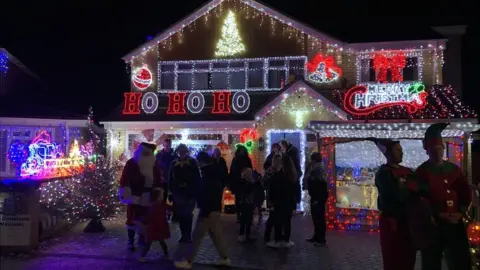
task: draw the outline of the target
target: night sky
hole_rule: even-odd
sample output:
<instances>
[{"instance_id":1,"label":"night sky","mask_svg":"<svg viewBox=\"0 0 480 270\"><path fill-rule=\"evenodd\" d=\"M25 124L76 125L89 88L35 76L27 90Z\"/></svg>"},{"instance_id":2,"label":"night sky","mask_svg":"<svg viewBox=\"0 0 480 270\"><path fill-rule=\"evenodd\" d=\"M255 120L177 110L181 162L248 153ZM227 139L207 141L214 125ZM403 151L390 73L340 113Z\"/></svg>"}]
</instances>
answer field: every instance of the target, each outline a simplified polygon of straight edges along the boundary
<instances>
[{"instance_id":1,"label":"night sky","mask_svg":"<svg viewBox=\"0 0 480 270\"><path fill-rule=\"evenodd\" d=\"M122 57L145 41L147 36L154 36L195 10L208 1L200 0L112 1L8 1L2 1L0 20L0 46L5 48L34 72L41 77L47 87L44 93L61 108L67 108L78 113L85 113L89 105L93 105L99 115L106 114L113 108L120 104L124 92L129 90L129 80ZM319 30L345 41L379 41L385 39L408 38L420 40L429 26L460 24L468 24L473 20L465 11L474 9L465 5L465 1L414 1L422 5L412 5L399 1L378 1L338 0L330 1L318 0L314 1L302 0L291 1L283 0L264 0L263 2L279 11L315 27ZM480 44L475 38L478 28L470 25L464 40L463 60L464 64L464 99L480 111L480 102L474 100L479 98L475 73L480 71L475 64L479 59L476 49Z\"/></svg>"}]
</instances>

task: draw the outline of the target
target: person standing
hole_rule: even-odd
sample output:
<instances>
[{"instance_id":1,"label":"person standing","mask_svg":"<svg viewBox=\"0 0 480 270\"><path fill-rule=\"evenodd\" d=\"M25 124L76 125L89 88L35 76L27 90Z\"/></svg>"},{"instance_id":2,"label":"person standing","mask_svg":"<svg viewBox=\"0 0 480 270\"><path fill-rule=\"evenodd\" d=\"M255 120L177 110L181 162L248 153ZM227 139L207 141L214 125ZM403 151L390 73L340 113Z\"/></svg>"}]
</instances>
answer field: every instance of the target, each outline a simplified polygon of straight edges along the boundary
<instances>
[{"instance_id":1,"label":"person standing","mask_svg":"<svg viewBox=\"0 0 480 270\"><path fill-rule=\"evenodd\" d=\"M231 263L221 233L220 223L221 209L224 186L224 180L218 172L221 165L212 158L205 152L200 152L197 157L198 163L201 173L201 181L198 186L197 199L197 205L199 209L199 216L193 234L193 249L186 259L175 262L175 266L180 269L190 269L198 251L205 234L208 232L211 239L221 258L216 264L220 266L229 266Z\"/></svg>"},{"instance_id":2,"label":"person standing","mask_svg":"<svg viewBox=\"0 0 480 270\"><path fill-rule=\"evenodd\" d=\"M378 208L381 212L379 220L380 234L380 239L383 261L384 270L413 270L415 266L416 256L416 251L414 247L410 233L407 212L407 207L410 193L407 181L413 174L412 170L400 165L403 159L403 151L399 141L395 141L384 139L369 138L368 140L373 141L386 158L387 163L380 167L375 177L375 184L378 190Z\"/></svg>"},{"instance_id":3,"label":"person standing","mask_svg":"<svg viewBox=\"0 0 480 270\"><path fill-rule=\"evenodd\" d=\"M244 167L241 173L241 179L237 186L238 193L239 195L235 197L239 199L240 219L240 227L238 239L239 242L243 242L255 240L251 236L251 227L253 222L254 210L254 184L253 173L252 169L248 167Z\"/></svg>"},{"instance_id":4,"label":"person standing","mask_svg":"<svg viewBox=\"0 0 480 270\"><path fill-rule=\"evenodd\" d=\"M301 193L302 195L301 188L302 190L300 180L303 174L301 167L300 157L300 153L298 149L286 140L281 140L280 145L284 154L285 155L289 157L294 165L295 171L296 171L298 188L294 189L298 191L297 198L298 198L297 205L299 205L301 200Z\"/></svg>"},{"instance_id":5,"label":"person standing","mask_svg":"<svg viewBox=\"0 0 480 270\"><path fill-rule=\"evenodd\" d=\"M151 247L151 246L154 241L158 241L161 247L164 254L164 258L168 258L168 248L165 240L170 237L169 225L166 216L166 212L168 207L166 203L163 198L164 192L163 190L153 190L151 198L151 204L149 208L145 217L138 220L138 225L145 234L146 242L141 253L141 257L139 259L140 262L146 262L146 256Z\"/></svg>"},{"instance_id":6,"label":"person standing","mask_svg":"<svg viewBox=\"0 0 480 270\"><path fill-rule=\"evenodd\" d=\"M313 243L317 246L322 246L326 245L326 226L325 209L328 198L328 185L322 161L322 157L320 153L316 152L310 156L310 165L304 177L304 189L308 190L309 195L311 200L310 201L311 214L314 227L314 236L306 240Z\"/></svg>"},{"instance_id":7,"label":"person standing","mask_svg":"<svg viewBox=\"0 0 480 270\"><path fill-rule=\"evenodd\" d=\"M125 165L120 179L119 188L119 198L121 202L127 205L126 218L126 223L128 235L128 249L135 250L134 239L136 234L134 221L139 218L145 215L150 204L150 193L154 190L161 190L161 186L163 182L162 172L160 168L155 165L155 157L153 153L157 146L146 143L141 143L134 153L133 158L129 159ZM144 238L140 236L138 241L139 245L144 245Z\"/></svg>"},{"instance_id":8,"label":"person standing","mask_svg":"<svg viewBox=\"0 0 480 270\"><path fill-rule=\"evenodd\" d=\"M163 143L163 149L157 153L156 158L157 165L161 168L163 172L164 182L162 186L164 190L164 195L163 197L165 201L167 200L169 192L168 186L170 174L170 167L172 163L175 159L176 155L172 148L172 143L171 139L167 138L166 138Z\"/></svg>"},{"instance_id":9,"label":"person standing","mask_svg":"<svg viewBox=\"0 0 480 270\"><path fill-rule=\"evenodd\" d=\"M170 171L170 183L169 183L174 202L174 214L178 220L181 233L180 243L187 243L191 242L191 235L193 216L193 211L195 207L196 189L198 182L200 179L200 172L196 160L190 157L188 147L184 144L180 144L177 148L178 158L173 161Z\"/></svg>"},{"instance_id":10,"label":"person standing","mask_svg":"<svg viewBox=\"0 0 480 270\"><path fill-rule=\"evenodd\" d=\"M239 184L242 180L241 179L241 173L244 168L253 168L251 159L248 155L248 151L246 147L242 145L238 145L236 149L235 155L231 163L230 169L229 182L229 188L231 192L235 195L235 205L237 217L237 223L240 223L240 200L242 196L241 191L237 188Z\"/></svg>"},{"instance_id":11,"label":"person standing","mask_svg":"<svg viewBox=\"0 0 480 270\"><path fill-rule=\"evenodd\" d=\"M301 194L298 190L300 187L294 164L288 156L283 156L282 168L273 175L275 180L270 184L269 192L270 196L269 200L271 201L273 207L274 215L275 241L267 244L268 246L273 248L284 247L288 248L294 246L294 242L290 241L291 227L291 218L296 209L297 202L299 201L298 194Z\"/></svg>"},{"instance_id":12,"label":"person standing","mask_svg":"<svg viewBox=\"0 0 480 270\"><path fill-rule=\"evenodd\" d=\"M214 148L212 154L213 161L215 162L217 166L215 167L218 169L217 173L219 173L221 177L220 179L221 179L224 186L224 188L226 184L228 179L228 168L225 160L222 156L221 150L218 148Z\"/></svg>"},{"instance_id":13,"label":"person standing","mask_svg":"<svg viewBox=\"0 0 480 270\"><path fill-rule=\"evenodd\" d=\"M437 225L434 231L434 241L426 248L421 251L422 270L434 270L441 269L443 252L448 249L447 261L452 265L454 270L470 270L472 266L467 235L463 219L472 200L468 184L460 168L456 165L444 159L445 146L440 133L449 125L445 123L439 123L437 124L432 124L426 131L423 142L423 146L430 158L418 167L416 171L418 181L422 181L430 187L426 197L431 207L434 220Z\"/></svg>"},{"instance_id":14,"label":"person standing","mask_svg":"<svg viewBox=\"0 0 480 270\"><path fill-rule=\"evenodd\" d=\"M273 143L271 146L271 150L269 155L267 157L265 161L263 166L264 170L264 172L266 172L272 164L272 161L273 157L281 152L281 149L280 144L276 143Z\"/></svg>"},{"instance_id":15,"label":"person standing","mask_svg":"<svg viewBox=\"0 0 480 270\"><path fill-rule=\"evenodd\" d=\"M275 212L274 212L272 204L270 201L270 196L268 195L268 191L272 183L277 179L274 178L279 175L281 170L283 166L283 160L281 154L278 153L272 157L272 163L270 167L266 170L264 176L262 180L263 184L267 191L267 206L269 209L269 216L266 223L264 235L264 240L265 244L270 243L271 235L274 225L274 220L275 220L274 216Z\"/></svg>"}]
</instances>

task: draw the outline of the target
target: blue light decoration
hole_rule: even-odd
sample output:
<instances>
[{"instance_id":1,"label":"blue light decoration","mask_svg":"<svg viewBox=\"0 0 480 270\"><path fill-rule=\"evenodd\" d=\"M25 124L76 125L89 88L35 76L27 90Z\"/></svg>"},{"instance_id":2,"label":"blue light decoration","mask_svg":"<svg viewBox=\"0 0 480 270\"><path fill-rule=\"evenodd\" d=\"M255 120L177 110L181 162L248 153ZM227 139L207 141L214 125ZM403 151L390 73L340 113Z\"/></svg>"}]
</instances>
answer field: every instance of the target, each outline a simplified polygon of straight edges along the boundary
<instances>
[{"instance_id":1,"label":"blue light decoration","mask_svg":"<svg viewBox=\"0 0 480 270\"><path fill-rule=\"evenodd\" d=\"M21 164L25 162L29 155L28 147L26 144L19 140L13 140L10 145L9 151L8 153L8 157L12 165L16 166L14 167L19 167Z\"/></svg>"},{"instance_id":2,"label":"blue light decoration","mask_svg":"<svg viewBox=\"0 0 480 270\"><path fill-rule=\"evenodd\" d=\"M2 74L6 74L8 70L8 63L9 59L8 55L4 50L0 50L0 73Z\"/></svg>"},{"instance_id":3,"label":"blue light decoration","mask_svg":"<svg viewBox=\"0 0 480 270\"><path fill-rule=\"evenodd\" d=\"M147 41L149 41L153 39L153 37L149 35L149 36L146 37Z\"/></svg>"}]
</instances>

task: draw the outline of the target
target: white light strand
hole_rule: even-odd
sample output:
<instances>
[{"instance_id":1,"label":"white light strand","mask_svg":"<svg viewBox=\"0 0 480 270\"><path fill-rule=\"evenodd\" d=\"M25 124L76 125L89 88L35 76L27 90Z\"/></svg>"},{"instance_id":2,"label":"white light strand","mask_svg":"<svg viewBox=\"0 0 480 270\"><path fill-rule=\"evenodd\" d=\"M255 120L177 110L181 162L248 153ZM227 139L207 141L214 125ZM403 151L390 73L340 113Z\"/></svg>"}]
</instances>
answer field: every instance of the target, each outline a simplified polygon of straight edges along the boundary
<instances>
[{"instance_id":1,"label":"white light strand","mask_svg":"<svg viewBox=\"0 0 480 270\"><path fill-rule=\"evenodd\" d=\"M241 89L227 89L232 92L243 91L280 91L284 86L276 87L270 87L268 84L268 77L269 71L285 71L285 76L284 80L288 81L290 73L290 61L303 61L303 65L297 67L300 74L297 74L306 78L307 72L306 66L307 60L307 56L289 56L285 57L253 58L225 59L195 60L187 61L159 61L157 70L159 78L164 74L173 74L173 89L164 89L160 83L157 90L160 93L167 93L180 90L185 91L208 92L212 92L219 91L216 89L195 89L195 78L194 74L199 73L227 73L228 77L227 85L230 86L230 74L245 72L245 88ZM249 81L248 77L250 71L263 71L263 85L260 87L249 87ZM191 89L179 89L178 84L178 74L192 74L191 79ZM271 66L270 61L284 61L284 66ZM249 67L250 63L262 63L263 68L255 68L253 69ZM227 65L227 68L215 68L215 64L223 64ZM163 71L163 67L167 67L169 66L173 66L173 70L167 70ZM182 66L191 65L191 68L183 68L179 69L180 64ZM208 65L208 68L195 68L200 67ZM243 67L238 67L235 63L243 65Z\"/></svg>"},{"instance_id":2,"label":"white light strand","mask_svg":"<svg viewBox=\"0 0 480 270\"><path fill-rule=\"evenodd\" d=\"M154 113L158 108L159 104L159 101L156 93L152 92L148 92L144 94L143 95L141 105L142 109L145 113L150 114Z\"/></svg>"},{"instance_id":3,"label":"white light strand","mask_svg":"<svg viewBox=\"0 0 480 270\"><path fill-rule=\"evenodd\" d=\"M194 93L190 93L187 99L187 110L188 108L189 112L194 113L194 114L199 113L203 110L205 103L205 99L203 94L198 92L192 92ZM195 106L195 102L197 103Z\"/></svg>"},{"instance_id":4,"label":"white light strand","mask_svg":"<svg viewBox=\"0 0 480 270\"><path fill-rule=\"evenodd\" d=\"M250 105L250 98L248 93L243 91L239 91L234 94L232 100L232 106L235 112L239 113L240 114L244 113L249 109Z\"/></svg>"}]
</instances>

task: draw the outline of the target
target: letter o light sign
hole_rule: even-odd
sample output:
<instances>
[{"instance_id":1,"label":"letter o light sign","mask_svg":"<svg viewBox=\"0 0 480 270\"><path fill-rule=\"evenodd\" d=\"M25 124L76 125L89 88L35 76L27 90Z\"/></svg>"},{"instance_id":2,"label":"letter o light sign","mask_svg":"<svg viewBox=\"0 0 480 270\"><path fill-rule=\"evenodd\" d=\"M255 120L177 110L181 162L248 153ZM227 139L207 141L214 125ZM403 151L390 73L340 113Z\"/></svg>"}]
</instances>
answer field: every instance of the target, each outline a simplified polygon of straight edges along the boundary
<instances>
[{"instance_id":1,"label":"letter o light sign","mask_svg":"<svg viewBox=\"0 0 480 270\"><path fill-rule=\"evenodd\" d=\"M240 91L233 93L229 91L216 91L212 93L212 104L211 114L231 114L231 109L238 114L242 114L247 112L250 106L250 99L249 94L245 91ZM181 115L186 114L187 111L193 114L201 113L204 109L206 102L204 94L200 92L184 92L176 91L167 94L168 98L168 106L165 114L174 114ZM123 115L139 115L142 111L147 114L152 114L156 112L160 105L159 99L157 93L151 92L142 93L138 92L128 92L124 94L124 102Z\"/></svg>"}]
</instances>

